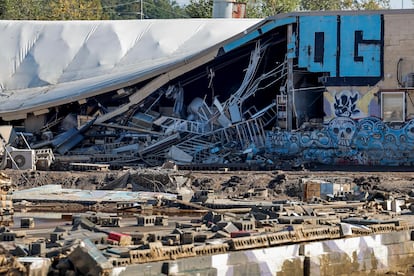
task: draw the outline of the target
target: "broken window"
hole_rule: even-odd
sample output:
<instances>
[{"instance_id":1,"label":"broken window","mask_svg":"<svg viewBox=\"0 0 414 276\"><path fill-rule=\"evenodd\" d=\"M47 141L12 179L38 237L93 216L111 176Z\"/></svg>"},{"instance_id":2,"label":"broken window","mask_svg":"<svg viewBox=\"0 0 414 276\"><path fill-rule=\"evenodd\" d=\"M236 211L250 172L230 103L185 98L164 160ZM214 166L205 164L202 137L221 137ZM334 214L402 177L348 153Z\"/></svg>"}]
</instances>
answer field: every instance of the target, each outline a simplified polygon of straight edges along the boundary
<instances>
[{"instance_id":1,"label":"broken window","mask_svg":"<svg viewBox=\"0 0 414 276\"><path fill-rule=\"evenodd\" d=\"M383 121L388 122L404 122L405 118L405 92L381 92L381 113Z\"/></svg>"}]
</instances>

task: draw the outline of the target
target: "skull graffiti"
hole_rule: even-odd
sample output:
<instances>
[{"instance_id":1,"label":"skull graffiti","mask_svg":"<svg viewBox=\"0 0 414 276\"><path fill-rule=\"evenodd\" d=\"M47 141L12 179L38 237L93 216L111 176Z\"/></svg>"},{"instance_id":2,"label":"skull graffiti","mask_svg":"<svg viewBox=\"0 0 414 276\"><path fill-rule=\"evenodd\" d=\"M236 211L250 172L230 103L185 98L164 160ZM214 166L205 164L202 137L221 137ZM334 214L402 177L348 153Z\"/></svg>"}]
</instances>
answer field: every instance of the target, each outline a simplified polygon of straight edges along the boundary
<instances>
[{"instance_id":1,"label":"skull graffiti","mask_svg":"<svg viewBox=\"0 0 414 276\"><path fill-rule=\"evenodd\" d=\"M351 144L354 136L356 132L356 124L352 119L344 117L339 117L335 118L329 123L328 130L331 136L333 143L342 149L350 147Z\"/></svg>"}]
</instances>

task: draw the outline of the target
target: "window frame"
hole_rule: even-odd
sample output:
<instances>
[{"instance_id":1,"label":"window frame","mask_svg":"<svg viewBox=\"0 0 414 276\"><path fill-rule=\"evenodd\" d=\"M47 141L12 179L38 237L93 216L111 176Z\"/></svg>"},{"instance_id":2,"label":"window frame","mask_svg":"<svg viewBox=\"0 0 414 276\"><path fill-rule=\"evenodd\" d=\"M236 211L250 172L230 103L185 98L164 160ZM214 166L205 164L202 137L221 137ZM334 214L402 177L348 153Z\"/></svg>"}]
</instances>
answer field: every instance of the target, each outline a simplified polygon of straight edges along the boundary
<instances>
[{"instance_id":1,"label":"window frame","mask_svg":"<svg viewBox=\"0 0 414 276\"><path fill-rule=\"evenodd\" d=\"M406 92L404 91L392 91L394 92L388 91L390 92L381 92L381 102L380 106L381 110L381 119L385 122L391 122L389 123L396 122L405 122L406 120ZM402 107L401 105L402 112L402 118L400 119L395 120L391 119L392 117L390 119L386 119L386 116L384 116L384 111L388 110L385 108L384 110L384 102L385 104L384 98L388 95L393 95L391 96L400 95L402 96Z\"/></svg>"}]
</instances>

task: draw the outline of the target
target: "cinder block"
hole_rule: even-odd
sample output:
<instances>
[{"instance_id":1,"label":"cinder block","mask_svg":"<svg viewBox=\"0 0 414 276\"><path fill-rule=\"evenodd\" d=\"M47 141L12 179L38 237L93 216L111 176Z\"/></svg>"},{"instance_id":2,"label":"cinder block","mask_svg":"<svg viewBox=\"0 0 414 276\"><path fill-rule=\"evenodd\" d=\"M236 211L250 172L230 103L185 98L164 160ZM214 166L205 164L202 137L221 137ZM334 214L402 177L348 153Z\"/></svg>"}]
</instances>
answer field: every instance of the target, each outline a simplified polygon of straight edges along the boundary
<instances>
[{"instance_id":1,"label":"cinder block","mask_svg":"<svg viewBox=\"0 0 414 276\"><path fill-rule=\"evenodd\" d=\"M21 218L20 224L21 228L33 228L35 227L35 223L33 218Z\"/></svg>"},{"instance_id":2,"label":"cinder block","mask_svg":"<svg viewBox=\"0 0 414 276\"><path fill-rule=\"evenodd\" d=\"M185 232L181 234L180 235L180 243L183 244L193 244L194 242L194 236L192 232Z\"/></svg>"},{"instance_id":3,"label":"cinder block","mask_svg":"<svg viewBox=\"0 0 414 276\"><path fill-rule=\"evenodd\" d=\"M3 241L14 241L16 238L16 234L13 232L4 232L0 234L0 240Z\"/></svg>"},{"instance_id":4,"label":"cinder block","mask_svg":"<svg viewBox=\"0 0 414 276\"><path fill-rule=\"evenodd\" d=\"M35 256L43 256L46 252L46 243L43 241L39 242L34 242L29 245L29 249L30 255Z\"/></svg>"},{"instance_id":5,"label":"cinder block","mask_svg":"<svg viewBox=\"0 0 414 276\"><path fill-rule=\"evenodd\" d=\"M381 235L381 244L386 245L393 244L397 244L405 242L411 240L411 233L408 231L401 231L397 232L393 232L382 234Z\"/></svg>"}]
</instances>

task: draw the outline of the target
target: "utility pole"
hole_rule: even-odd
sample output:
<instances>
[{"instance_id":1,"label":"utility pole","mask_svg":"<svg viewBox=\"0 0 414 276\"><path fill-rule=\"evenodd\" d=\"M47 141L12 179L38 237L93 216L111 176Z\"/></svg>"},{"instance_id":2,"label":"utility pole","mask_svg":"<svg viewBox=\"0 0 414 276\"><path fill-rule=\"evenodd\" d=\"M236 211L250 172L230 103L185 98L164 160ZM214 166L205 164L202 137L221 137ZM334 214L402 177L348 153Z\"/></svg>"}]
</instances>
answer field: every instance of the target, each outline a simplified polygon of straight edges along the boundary
<instances>
[{"instance_id":1,"label":"utility pole","mask_svg":"<svg viewBox=\"0 0 414 276\"><path fill-rule=\"evenodd\" d=\"M287 64L288 68L287 69L287 80L286 93L287 97L286 116L286 127L287 131L291 131L292 129L293 115L293 89L294 91L293 82L293 57L288 52ZM288 45L292 42L293 28L292 24L287 25L287 41Z\"/></svg>"},{"instance_id":2,"label":"utility pole","mask_svg":"<svg viewBox=\"0 0 414 276\"><path fill-rule=\"evenodd\" d=\"M140 2L140 19L143 20L143 0L139 0Z\"/></svg>"}]
</instances>

